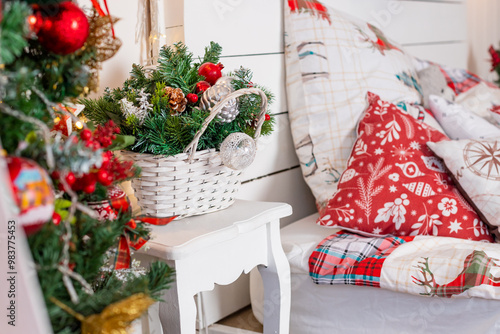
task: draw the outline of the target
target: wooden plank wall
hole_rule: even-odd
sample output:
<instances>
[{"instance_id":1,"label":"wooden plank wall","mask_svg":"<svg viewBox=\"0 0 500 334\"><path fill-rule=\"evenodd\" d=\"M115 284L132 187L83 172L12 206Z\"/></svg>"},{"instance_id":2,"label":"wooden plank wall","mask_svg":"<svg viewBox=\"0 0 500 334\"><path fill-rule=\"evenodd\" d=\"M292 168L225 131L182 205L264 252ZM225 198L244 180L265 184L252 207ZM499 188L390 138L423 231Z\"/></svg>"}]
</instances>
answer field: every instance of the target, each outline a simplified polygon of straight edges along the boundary
<instances>
[{"instance_id":1,"label":"wooden plank wall","mask_svg":"<svg viewBox=\"0 0 500 334\"><path fill-rule=\"evenodd\" d=\"M272 108L277 120L277 130L271 137L260 140L256 162L245 172L243 185L239 197L245 199L289 202L294 208L294 215L284 220L284 225L315 211L314 201L301 176L299 164L294 152L289 126L288 111L284 81L283 20L282 15L283 1L255 0L251 1L235 0L184 0L184 42L197 54L202 54L204 47L212 40L216 41L224 47L222 61L227 69L234 69L241 65L250 68L254 71L254 81L266 86L274 92L277 98ZM467 63L467 47L466 8L463 1L398 1L376 0L325 0L323 3L339 9L377 25L389 36L400 43L411 53L419 57L454 66L465 67ZM178 16L174 25L180 25Z\"/></svg>"}]
</instances>

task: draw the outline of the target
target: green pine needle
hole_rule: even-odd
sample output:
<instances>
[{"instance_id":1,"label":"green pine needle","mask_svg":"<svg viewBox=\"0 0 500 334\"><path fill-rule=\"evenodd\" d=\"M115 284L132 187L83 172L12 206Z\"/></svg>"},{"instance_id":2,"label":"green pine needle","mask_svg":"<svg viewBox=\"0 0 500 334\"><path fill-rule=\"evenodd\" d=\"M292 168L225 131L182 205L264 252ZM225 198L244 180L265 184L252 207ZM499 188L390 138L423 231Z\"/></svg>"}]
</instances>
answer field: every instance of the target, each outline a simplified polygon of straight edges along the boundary
<instances>
[{"instance_id":1,"label":"green pine needle","mask_svg":"<svg viewBox=\"0 0 500 334\"><path fill-rule=\"evenodd\" d=\"M9 64L13 62L15 58L21 55L24 49L28 44L25 36L27 35L28 29L26 22L26 18L31 12L30 8L26 3L20 2L13 2L5 4L5 11L3 14L3 18L0 22L0 64Z\"/></svg>"}]
</instances>

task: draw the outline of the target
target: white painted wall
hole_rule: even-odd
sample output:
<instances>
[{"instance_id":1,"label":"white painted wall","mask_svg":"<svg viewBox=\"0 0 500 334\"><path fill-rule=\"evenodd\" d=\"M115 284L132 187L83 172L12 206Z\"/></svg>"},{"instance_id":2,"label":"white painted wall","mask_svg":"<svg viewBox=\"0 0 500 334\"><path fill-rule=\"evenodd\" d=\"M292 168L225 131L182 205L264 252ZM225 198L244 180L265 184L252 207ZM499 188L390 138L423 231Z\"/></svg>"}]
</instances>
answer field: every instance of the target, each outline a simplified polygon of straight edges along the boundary
<instances>
[{"instance_id":1,"label":"white painted wall","mask_svg":"<svg viewBox=\"0 0 500 334\"><path fill-rule=\"evenodd\" d=\"M146 59L146 47L147 37L140 34L143 29L145 11L143 11L145 0L108 0L108 4L111 15L121 19L115 25L115 35L122 40L122 46L115 56L103 63L102 69L100 75L100 86L98 94L102 94L105 87L115 88L121 86L128 77L133 63L145 63Z\"/></svg>"},{"instance_id":2,"label":"white painted wall","mask_svg":"<svg viewBox=\"0 0 500 334\"><path fill-rule=\"evenodd\" d=\"M468 34L469 54L468 69L482 77L489 80L494 80L496 75L490 72L491 65L489 59L488 49L491 44L497 49L500 47L500 0L467 0L467 14Z\"/></svg>"},{"instance_id":3,"label":"white painted wall","mask_svg":"<svg viewBox=\"0 0 500 334\"><path fill-rule=\"evenodd\" d=\"M136 41L136 34L139 17L144 13L141 7L145 0L109 0L108 4L112 15L122 19L115 25L116 35L122 40L123 45L117 55L103 64L103 69L101 73L100 93L106 86L113 87L118 87L128 76L132 63L142 63L146 61L146 36ZM487 79L493 79L494 75L490 71L490 65L487 49L492 44L496 47L500 47L500 0L467 0L467 22L463 22L468 26L468 69ZM162 8L171 23L182 24L181 17L173 14L179 9L172 10L172 6L178 7L182 4L182 0L165 0L166 7ZM180 27L160 31L167 35L176 35L175 38L182 36Z\"/></svg>"}]
</instances>

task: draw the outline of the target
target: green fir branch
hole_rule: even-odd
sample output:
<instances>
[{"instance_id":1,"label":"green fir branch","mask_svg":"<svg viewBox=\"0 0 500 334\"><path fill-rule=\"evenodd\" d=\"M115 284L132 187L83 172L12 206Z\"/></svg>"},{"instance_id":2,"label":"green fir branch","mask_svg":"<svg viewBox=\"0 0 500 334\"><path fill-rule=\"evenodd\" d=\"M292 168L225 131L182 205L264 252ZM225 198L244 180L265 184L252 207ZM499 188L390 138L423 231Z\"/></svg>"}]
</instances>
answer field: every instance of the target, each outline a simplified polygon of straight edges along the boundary
<instances>
[{"instance_id":1,"label":"green fir branch","mask_svg":"<svg viewBox=\"0 0 500 334\"><path fill-rule=\"evenodd\" d=\"M25 37L28 32L28 28L26 18L31 12L30 7L25 3L17 1L15 2L10 2L5 5L5 10L3 14L3 18L0 22L0 64L9 64L22 54L23 50L28 44Z\"/></svg>"},{"instance_id":2,"label":"green fir branch","mask_svg":"<svg viewBox=\"0 0 500 334\"><path fill-rule=\"evenodd\" d=\"M191 92L197 82L201 81L201 78L198 74L198 66L192 66L193 55L182 42L178 42L173 47L169 46L163 46L159 52L158 67L158 72L163 81L173 88L179 88L186 94Z\"/></svg>"},{"instance_id":3,"label":"green fir branch","mask_svg":"<svg viewBox=\"0 0 500 334\"><path fill-rule=\"evenodd\" d=\"M212 41L211 41L209 46L205 47L205 53L203 58L200 64L198 65L208 62L216 64L219 62L220 57L222 53L222 48L219 44Z\"/></svg>"}]
</instances>

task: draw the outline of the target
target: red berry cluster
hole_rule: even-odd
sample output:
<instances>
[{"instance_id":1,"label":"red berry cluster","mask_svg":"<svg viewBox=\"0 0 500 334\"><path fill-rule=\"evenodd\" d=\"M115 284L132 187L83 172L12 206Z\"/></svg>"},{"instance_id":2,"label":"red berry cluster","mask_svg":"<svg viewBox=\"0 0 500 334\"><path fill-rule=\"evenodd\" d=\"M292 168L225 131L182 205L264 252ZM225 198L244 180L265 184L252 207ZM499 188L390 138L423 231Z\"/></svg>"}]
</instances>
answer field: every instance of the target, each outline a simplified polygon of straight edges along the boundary
<instances>
[{"instance_id":1,"label":"red berry cluster","mask_svg":"<svg viewBox=\"0 0 500 334\"><path fill-rule=\"evenodd\" d=\"M96 129L92 134L92 131L88 129L85 129L80 132L80 137L84 142L87 147L91 147L95 150L109 147L116 138L116 134L120 134L120 128L116 126L114 122L110 119L104 126L98 125Z\"/></svg>"},{"instance_id":2,"label":"red berry cluster","mask_svg":"<svg viewBox=\"0 0 500 334\"><path fill-rule=\"evenodd\" d=\"M110 152L106 152L111 154L111 156L108 164L106 166L103 161L103 166L100 168L106 168L108 172L112 177L114 182L119 181L133 177L135 174L135 167L133 166L133 162L129 161L121 161L116 157Z\"/></svg>"},{"instance_id":3,"label":"red berry cluster","mask_svg":"<svg viewBox=\"0 0 500 334\"><path fill-rule=\"evenodd\" d=\"M77 177L70 171L65 178L67 184L75 191L82 191L88 194L94 193L97 183L107 187L114 183L118 182L131 177L135 175L135 169L132 162L124 162L115 157L111 151L104 151L102 154L102 162L100 167L95 166L87 174ZM80 132L80 137L85 145L95 151L109 147L116 138L116 134L120 134L120 129L116 126L114 122L110 120L103 126L99 125L93 132L89 129L85 129ZM52 173L52 177L56 180L60 180L60 175L57 171ZM64 190L63 184L59 183L59 189Z\"/></svg>"}]
</instances>

